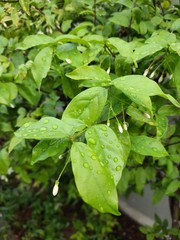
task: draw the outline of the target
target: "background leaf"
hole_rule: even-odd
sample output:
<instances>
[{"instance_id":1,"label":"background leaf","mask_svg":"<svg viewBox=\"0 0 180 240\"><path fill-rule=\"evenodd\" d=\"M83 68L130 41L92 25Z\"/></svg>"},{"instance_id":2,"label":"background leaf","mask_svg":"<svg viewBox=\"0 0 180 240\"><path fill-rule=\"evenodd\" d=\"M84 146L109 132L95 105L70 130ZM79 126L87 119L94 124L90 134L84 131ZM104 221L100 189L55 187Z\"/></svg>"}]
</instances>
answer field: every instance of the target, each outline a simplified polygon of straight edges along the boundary
<instances>
[{"instance_id":1,"label":"background leaf","mask_svg":"<svg viewBox=\"0 0 180 240\"><path fill-rule=\"evenodd\" d=\"M17 87L14 83L8 82L10 83L4 83L0 82L0 103L8 105L10 105L11 101L16 97L18 92L17 91Z\"/></svg>"}]
</instances>

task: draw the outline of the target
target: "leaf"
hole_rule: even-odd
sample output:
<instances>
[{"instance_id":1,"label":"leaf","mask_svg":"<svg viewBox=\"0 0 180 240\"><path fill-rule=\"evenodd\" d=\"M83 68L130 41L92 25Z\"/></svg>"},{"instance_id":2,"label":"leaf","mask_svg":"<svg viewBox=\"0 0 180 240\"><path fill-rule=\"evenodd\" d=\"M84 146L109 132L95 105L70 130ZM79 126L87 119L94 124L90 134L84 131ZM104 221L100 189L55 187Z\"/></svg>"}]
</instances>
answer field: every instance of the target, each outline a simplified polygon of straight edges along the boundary
<instances>
[{"instance_id":1,"label":"leaf","mask_svg":"<svg viewBox=\"0 0 180 240\"><path fill-rule=\"evenodd\" d=\"M144 44L141 46L137 48L135 48L134 57L136 61L138 61L146 57L147 56L152 55L157 52L161 50L162 49L164 48L159 44L157 43L150 43L148 44Z\"/></svg>"},{"instance_id":2,"label":"leaf","mask_svg":"<svg viewBox=\"0 0 180 240\"><path fill-rule=\"evenodd\" d=\"M67 138L71 137L74 133L80 129L84 128L85 126L81 121L77 120L72 120L74 121L74 125L68 123L68 118L66 123L66 121L59 120L53 117L45 117L40 120L34 123L34 122L25 123L20 129L15 132L15 136L18 137L26 139L36 139L63 138Z\"/></svg>"},{"instance_id":3,"label":"leaf","mask_svg":"<svg viewBox=\"0 0 180 240\"><path fill-rule=\"evenodd\" d=\"M118 2L123 5L129 8L133 8L133 2L130 0L119 0Z\"/></svg>"},{"instance_id":4,"label":"leaf","mask_svg":"<svg viewBox=\"0 0 180 240\"><path fill-rule=\"evenodd\" d=\"M180 74L180 60L179 60L176 65L173 73L174 81L175 85L177 89L178 95L180 98L180 76L179 78ZM179 46L180 48L180 45Z\"/></svg>"},{"instance_id":5,"label":"leaf","mask_svg":"<svg viewBox=\"0 0 180 240\"><path fill-rule=\"evenodd\" d=\"M72 79L77 80L87 80L91 79L96 81L99 82L110 82L110 77L108 73L103 69L98 66L82 66L67 74L65 75Z\"/></svg>"},{"instance_id":6,"label":"leaf","mask_svg":"<svg viewBox=\"0 0 180 240\"><path fill-rule=\"evenodd\" d=\"M158 113L159 115L164 116L178 116L180 114L180 110L174 106L172 105L163 105L160 109L159 107Z\"/></svg>"},{"instance_id":7,"label":"leaf","mask_svg":"<svg viewBox=\"0 0 180 240\"><path fill-rule=\"evenodd\" d=\"M0 103L8 105L10 105L12 100L15 98L16 98L17 94L17 88L15 84L10 82L6 83L4 83L0 82Z\"/></svg>"},{"instance_id":8,"label":"leaf","mask_svg":"<svg viewBox=\"0 0 180 240\"><path fill-rule=\"evenodd\" d=\"M133 62L134 55L133 53L133 49L129 43L119 38L112 37L114 38L109 38L107 42L108 43L111 45L112 45L117 49L121 56L122 56L129 59L131 63L132 62Z\"/></svg>"},{"instance_id":9,"label":"leaf","mask_svg":"<svg viewBox=\"0 0 180 240\"><path fill-rule=\"evenodd\" d=\"M146 135L142 135L140 136L131 136L131 149L136 152L138 153L146 156L161 157L167 156L168 154L161 142L157 139L145 136Z\"/></svg>"},{"instance_id":10,"label":"leaf","mask_svg":"<svg viewBox=\"0 0 180 240\"><path fill-rule=\"evenodd\" d=\"M178 42L170 44L170 49L172 49L174 51L180 56L180 42Z\"/></svg>"},{"instance_id":11,"label":"leaf","mask_svg":"<svg viewBox=\"0 0 180 240\"><path fill-rule=\"evenodd\" d=\"M78 67L82 65L83 65L83 58L81 52L77 50L77 46L71 43L67 43L57 47L56 54L58 58L65 61L69 61L69 65L70 64L73 66Z\"/></svg>"},{"instance_id":12,"label":"leaf","mask_svg":"<svg viewBox=\"0 0 180 240\"><path fill-rule=\"evenodd\" d=\"M31 69L32 74L37 85L40 90L42 79L46 77L51 65L53 50L51 47L44 47L36 56Z\"/></svg>"},{"instance_id":13,"label":"leaf","mask_svg":"<svg viewBox=\"0 0 180 240\"><path fill-rule=\"evenodd\" d=\"M31 35L26 37L17 47L17 49L25 50L31 48L35 46L42 45L44 45L52 43L54 40L54 39L44 34L39 34L35 35Z\"/></svg>"},{"instance_id":14,"label":"leaf","mask_svg":"<svg viewBox=\"0 0 180 240\"><path fill-rule=\"evenodd\" d=\"M101 87L93 87L82 92L72 99L72 100L66 108L63 114L62 119L64 120L67 118L79 119L82 121L87 125L91 125L97 120L101 113L106 103L107 97L107 90Z\"/></svg>"},{"instance_id":15,"label":"leaf","mask_svg":"<svg viewBox=\"0 0 180 240\"><path fill-rule=\"evenodd\" d=\"M90 205L95 208L99 211L103 213L108 212L106 213L111 213L115 215L120 215L118 208L118 200L117 193L114 182L106 168L103 167L98 159L98 157L90 147L83 143L75 142L77 143L73 143L71 150L71 155L72 167L74 175L77 188L83 200Z\"/></svg>"},{"instance_id":16,"label":"leaf","mask_svg":"<svg viewBox=\"0 0 180 240\"><path fill-rule=\"evenodd\" d=\"M32 155L32 159L31 163L34 164L38 162L39 161L41 161L53 156L57 155L58 153L59 155L63 154L66 149L69 142L67 140L61 139L59 140L42 140L33 148Z\"/></svg>"},{"instance_id":17,"label":"leaf","mask_svg":"<svg viewBox=\"0 0 180 240\"><path fill-rule=\"evenodd\" d=\"M144 168L143 167L139 167L136 172L135 178L136 184L136 191L139 193L143 190L146 182L146 172Z\"/></svg>"},{"instance_id":18,"label":"leaf","mask_svg":"<svg viewBox=\"0 0 180 240\"><path fill-rule=\"evenodd\" d=\"M8 156L7 150L4 148L5 149L1 149L0 154L0 174L2 175L6 175L8 171L10 163L10 160Z\"/></svg>"},{"instance_id":19,"label":"leaf","mask_svg":"<svg viewBox=\"0 0 180 240\"><path fill-rule=\"evenodd\" d=\"M27 0L19 0L19 2L24 12L29 16L30 16L29 5L29 1Z\"/></svg>"},{"instance_id":20,"label":"leaf","mask_svg":"<svg viewBox=\"0 0 180 240\"><path fill-rule=\"evenodd\" d=\"M60 42L63 43L73 42L81 44L89 47L89 43L85 40L74 35L70 34L63 34L65 35L61 35L54 39L53 42L54 43L56 44Z\"/></svg>"},{"instance_id":21,"label":"leaf","mask_svg":"<svg viewBox=\"0 0 180 240\"><path fill-rule=\"evenodd\" d=\"M128 27L130 23L131 15L131 11L130 9L127 9L123 10L121 12L117 12L113 13L113 15L110 19L109 17L109 21L113 23L124 27Z\"/></svg>"},{"instance_id":22,"label":"leaf","mask_svg":"<svg viewBox=\"0 0 180 240\"><path fill-rule=\"evenodd\" d=\"M152 105L150 97L151 96L159 95L160 96L167 99L172 102L175 106L180 107L180 105L172 96L168 94L164 94L160 87L159 87L157 83L150 79L141 75L128 75L116 79L112 81L113 85L117 88L119 89L133 101L133 102L146 108L151 112L152 110Z\"/></svg>"},{"instance_id":23,"label":"leaf","mask_svg":"<svg viewBox=\"0 0 180 240\"><path fill-rule=\"evenodd\" d=\"M9 153L24 139L14 136L10 141L9 145L8 152Z\"/></svg>"},{"instance_id":24,"label":"leaf","mask_svg":"<svg viewBox=\"0 0 180 240\"><path fill-rule=\"evenodd\" d=\"M167 117L159 115L156 115L157 131L157 137L158 137L162 138L165 134L168 128L168 121Z\"/></svg>"},{"instance_id":25,"label":"leaf","mask_svg":"<svg viewBox=\"0 0 180 240\"><path fill-rule=\"evenodd\" d=\"M175 20L171 26L171 30L173 31L177 31L180 32L180 19L178 18L179 19Z\"/></svg>"},{"instance_id":26,"label":"leaf","mask_svg":"<svg viewBox=\"0 0 180 240\"><path fill-rule=\"evenodd\" d=\"M175 180L171 182L168 186L165 193L168 195L172 195L172 194L176 193L177 190L180 189L180 181Z\"/></svg>"},{"instance_id":27,"label":"leaf","mask_svg":"<svg viewBox=\"0 0 180 240\"><path fill-rule=\"evenodd\" d=\"M124 167L126 160L127 159L124 159L123 149L116 136L112 129L105 125L101 124L97 125L95 125L90 128L87 130L85 135L87 142L88 145L94 152L97 155L101 165L105 168L107 168L108 171L114 180L116 186L119 181L121 177L122 171Z\"/></svg>"}]
</instances>

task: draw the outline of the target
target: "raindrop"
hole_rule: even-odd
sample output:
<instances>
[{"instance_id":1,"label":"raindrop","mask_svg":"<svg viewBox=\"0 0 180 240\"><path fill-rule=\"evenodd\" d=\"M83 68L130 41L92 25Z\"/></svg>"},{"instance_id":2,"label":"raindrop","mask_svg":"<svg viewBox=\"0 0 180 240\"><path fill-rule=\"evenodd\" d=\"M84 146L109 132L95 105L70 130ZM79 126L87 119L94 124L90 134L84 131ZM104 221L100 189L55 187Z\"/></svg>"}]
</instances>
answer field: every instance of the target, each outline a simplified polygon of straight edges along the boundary
<instances>
[{"instance_id":1,"label":"raindrop","mask_svg":"<svg viewBox=\"0 0 180 240\"><path fill-rule=\"evenodd\" d=\"M92 134L92 132L90 131L88 131L88 134Z\"/></svg>"},{"instance_id":2,"label":"raindrop","mask_svg":"<svg viewBox=\"0 0 180 240\"><path fill-rule=\"evenodd\" d=\"M96 156L94 155L91 156L92 160L96 160Z\"/></svg>"},{"instance_id":3,"label":"raindrop","mask_svg":"<svg viewBox=\"0 0 180 240\"><path fill-rule=\"evenodd\" d=\"M108 134L109 133L104 133L104 137L105 135L107 138Z\"/></svg>"},{"instance_id":4,"label":"raindrop","mask_svg":"<svg viewBox=\"0 0 180 240\"><path fill-rule=\"evenodd\" d=\"M46 131L48 129L46 127L42 127L41 126L40 131Z\"/></svg>"},{"instance_id":5,"label":"raindrop","mask_svg":"<svg viewBox=\"0 0 180 240\"><path fill-rule=\"evenodd\" d=\"M111 192L110 191L109 189L107 192L107 193L109 196Z\"/></svg>"},{"instance_id":6,"label":"raindrop","mask_svg":"<svg viewBox=\"0 0 180 240\"><path fill-rule=\"evenodd\" d=\"M24 127L29 127L30 125L30 123L26 123L25 122Z\"/></svg>"},{"instance_id":7,"label":"raindrop","mask_svg":"<svg viewBox=\"0 0 180 240\"><path fill-rule=\"evenodd\" d=\"M106 147L103 145L101 145L101 148L104 149Z\"/></svg>"},{"instance_id":8,"label":"raindrop","mask_svg":"<svg viewBox=\"0 0 180 240\"><path fill-rule=\"evenodd\" d=\"M111 141L108 142L111 144L113 144L113 142Z\"/></svg>"},{"instance_id":9,"label":"raindrop","mask_svg":"<svg viewBox=\"0 0 180 240\"><path fill-rule=\"evenodd\" d=\"M109 155L108 154L108 158L111 158L113 156Z\"/></svg>"},{"instance_id":10,"label":"raindrop","mask_svg":"<svg viewBox=\"0 0 180 240\"><path fill-rule=\"evenodd\" d=\"M91 165L90 168L91 172L93 169Z\"/></svg>"},{"instance_id":11,"label":"raindrop","mask_svg":"<svg viewBox=\"0 0 180 240\"><path fill-rule=\"evenodd\" d=\"M95 145L96 143L96 142L93 138L89 138L88 140L90 143Z\"/></svg>"},{"instance_id":12,"label":"raindrop","mask_svg":"<svg viewBox=\"0 0 180 240\"><path fill-rule=\"evenodd\" d=\"M153 151L157 152L158 151L157 148L153 147Z\"/></svg>"},{"instance_id":13,"label":"raindrop","mask_svg":"<svg viewBox=\"0 0 180 240\"><path fill-rule=\"evenodd\" d=\"M101 171L98 170L97 173L99 176L101 173Z\"/></svg>"},{"instance_id":14,"label":"raindrop","mask_svg":"<svg viewBox=\"0 0 180 240\"><path fill-rule=\"evenodd\" d=\"M34 134L33 137L37 137L37 134Z\"/></svg>"},{"instance_id":15,"label":"raindrop","mask_svg":"<svg viewBox=\"0 0 180 240\"><path fill-rule=\"evenodd\" d=\"M87 163L85 163L83 164L84 168L89 168L89 164Z\"/></svg>"},{"instance_id":16,"label":"raindrop","mask_svg":"<svg viewBox=\"0 0 180 240\"><path fill-rule=\"evenodd\" d=\"M103 131L107 131L107 130L106 126L102 126L101 128Z\"/></svg>"},{"instance_id":17,"label":"raindrop","mask_svg":"<svg viewBox=\"0 0 180 240\"><path fill-rule=\"evenodd\" d=\"M82 152L81 151L81 156L84 157L84 153Z\"/></svg>"},{"instance_id":18,"label":"raindrop","mask_svg":"<svg viewBox=\"0 0 180 240\"><path fill-rule=\"evenodd\" d=\"M101 160L100 163L103 168L104 166L104 164Z\"/></svg>"},{"instance_id":19,"label":"raindrop","mask_svg":"<svg viewBox=\"0 0 180 240\"><path fill-rule=\"evenodd\" d=\"M118 162L118 158L116 156L113 160L115 163Z\"/></svg>"},{"instance_id":20,"label":"raindrop","mask_svg":"<svg viewBox=\"0 0 180 240\"><path fill-rule=\"evenodd\" d=\"M100 210L102 212L104 212L104 209L101 205Z\"/></svg>"},{"instance_id":21,"label":"raindrop","mask_svg":"<svg viewBox=\"0 0 180 240\"><path fill-rule=\"evenodd\" d=\"M54 130L58 128L58 125L53 125L52 127Z\"/></svg>"},{"instance_id":22,"label":"raindrop","mask_svg":"<svg viewBox=\"0 0 180 240\"><path fill-rule=\"evenodd\" d=\"M116 171L120 171L121 170L121 166L117 166L116 169Z\"/></svg>"},{"instance_id":23,"label":"raindrop","mask_svg":"<svg viewBox=\"0 0 180 240\"><path fill-rule=\"evenodd\" d=\"M82 110L80 109L79 108L78 113L81 114Z\"/></svg>"},{"instance_id":24,"label":"raindrop","mask_svg":"<svg viewBox=\"0 0 180 240\"><path fill-rule=\"evenodd\" d=\"M46 119L42 122L46 124L50 122L48 121L50 120Z\"/></svg>"}]
</instances>

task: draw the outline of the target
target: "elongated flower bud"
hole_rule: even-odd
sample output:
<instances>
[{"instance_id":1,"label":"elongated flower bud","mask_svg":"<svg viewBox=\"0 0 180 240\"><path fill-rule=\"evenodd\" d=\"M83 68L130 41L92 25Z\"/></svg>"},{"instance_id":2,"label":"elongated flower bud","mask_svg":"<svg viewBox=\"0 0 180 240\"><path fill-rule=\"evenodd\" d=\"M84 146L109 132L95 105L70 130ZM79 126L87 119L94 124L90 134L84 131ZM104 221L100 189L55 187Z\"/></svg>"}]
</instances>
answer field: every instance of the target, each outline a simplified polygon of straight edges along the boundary
<instances>
[{"instance_id":1,"label":"elongated flower bud","mask_svg":"<svg viewBox=\"0 0 180 240\"><path fill-rule=\"evenodd\" d=\"M124 122L123 125L124 130L127 131L128 129L128 123L126 122Z\"/></svg>"},{"instance_id":2,"label":"elongated flower bud","mask_svg":"<svg viewBox=\"0 0 180 240\"><path fill-rule=\"evenodd\" d=\"M123 129L121 125L119 123L118 125L118 129L120 133L123 133Z\"/></svg>"},{"instance_id":3,"label":"elongated flower bud","mask_svg":"<svg viewBox=\"0 0 180 240\"><path fill-rule=\"evenodd\" d=\"M54 187L53 186L53 191L52 192L53 196L56 196L58 194L59 188L59 183L60 182L56 181Z\"/></svg>"},{"instance_id":4,"label":"elongated flower bud","mask_svg":"<svg viewBox=\"0 0 180 240\"><path fill-rule=\"evenodd\" d=\"M148 119L152 118L151 117L148 113L144 113L144 116Z\"/></svg>"}]
</instances>

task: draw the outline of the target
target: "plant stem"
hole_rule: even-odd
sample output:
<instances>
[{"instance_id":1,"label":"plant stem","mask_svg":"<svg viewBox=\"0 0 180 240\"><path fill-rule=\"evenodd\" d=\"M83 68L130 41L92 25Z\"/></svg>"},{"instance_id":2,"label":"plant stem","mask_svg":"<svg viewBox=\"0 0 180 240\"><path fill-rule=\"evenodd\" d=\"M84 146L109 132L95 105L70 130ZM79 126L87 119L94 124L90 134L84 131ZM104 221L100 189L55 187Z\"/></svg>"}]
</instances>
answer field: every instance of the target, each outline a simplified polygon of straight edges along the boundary
<instances>
[{"instance_id":1,"label":"plant stem","mask_svg":"<svg viewBox=\"0 0 180 240\"><path fill-rule=\"evenodd\" d=\"M94 20L93 20L95 27L97 22L96 8L96 0L94 0Z\"/></svg>"}]
</instances>

